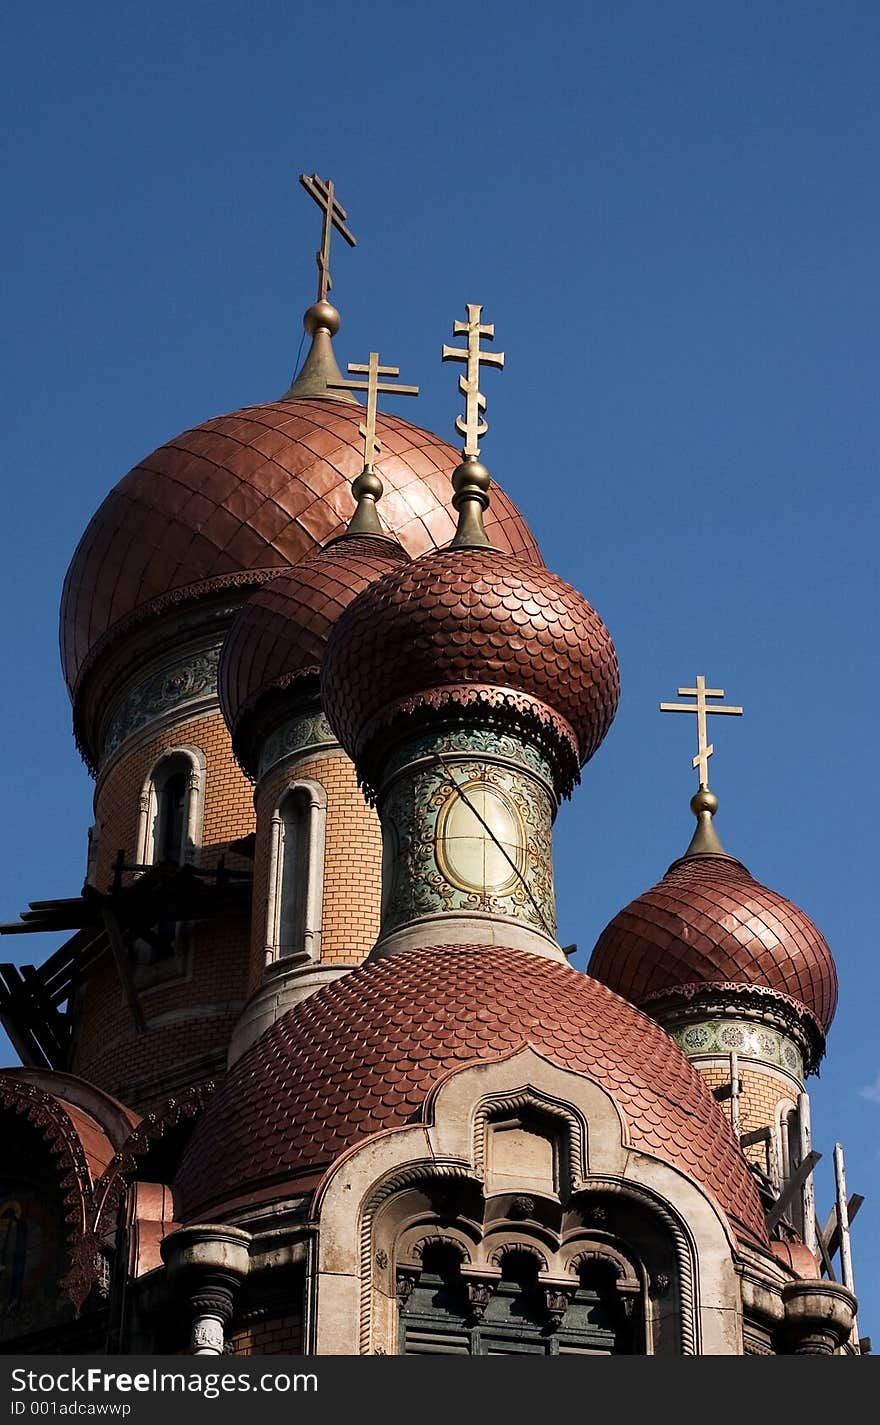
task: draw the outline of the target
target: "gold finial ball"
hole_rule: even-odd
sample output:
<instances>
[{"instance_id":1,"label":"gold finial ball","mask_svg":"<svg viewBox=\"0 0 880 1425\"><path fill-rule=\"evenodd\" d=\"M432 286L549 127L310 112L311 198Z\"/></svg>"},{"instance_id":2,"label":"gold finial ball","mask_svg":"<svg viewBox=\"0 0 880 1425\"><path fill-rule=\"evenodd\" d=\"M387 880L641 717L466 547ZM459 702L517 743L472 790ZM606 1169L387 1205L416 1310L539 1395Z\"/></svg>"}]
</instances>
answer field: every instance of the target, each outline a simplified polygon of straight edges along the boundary
<instances>
[{"instance_id":1,"label":"gold finial ball","mask_svg":"<svg viewBox=\"0 0 880 1425\"><path fill-rule=\"evenodd\" d=\"M322 299L310 306L304 314L303 321L306 333L313 337L319 329L324 328L333 336L338 332L341 324L341 318L339 312L331 303Z\"/></svg>"},{"instance_id":2,"label":"gold finial ball","mask_svg":"<svg viewBox=\"0 0 880 1425\"><path fill-rule=\"evenodd\" d=\"M351 487L353 496L357 500L365 496L378 500L382 495L384 487L382 481L372 469L365 469L353 482Z\"/></svg>"},{"instance_id":3,"label":"gold finial ball","mask_svg":"<svg viewBox=\"0 0 880 1425\"><path fill-rule=\"evenodd\" d=\"M459 493L467 489L469 493L478 491L486 493L491 483L491 478L488 470L477 458L469 457L455 468L452 477L452 482L454 490Z\"/></svg>"},{"instance_id":4,"label":"gold finial ball","mask_svg":"<svg viewBox=\"0 0 880 1425\"><path fill-rule=\"evenodd\" d=\"M718 798L707 788L700 788L692 798L690 804L691 809L695 816L699 816L701 812L708 811L713 817L718 808Z\"/></svg>"}]
</instances>

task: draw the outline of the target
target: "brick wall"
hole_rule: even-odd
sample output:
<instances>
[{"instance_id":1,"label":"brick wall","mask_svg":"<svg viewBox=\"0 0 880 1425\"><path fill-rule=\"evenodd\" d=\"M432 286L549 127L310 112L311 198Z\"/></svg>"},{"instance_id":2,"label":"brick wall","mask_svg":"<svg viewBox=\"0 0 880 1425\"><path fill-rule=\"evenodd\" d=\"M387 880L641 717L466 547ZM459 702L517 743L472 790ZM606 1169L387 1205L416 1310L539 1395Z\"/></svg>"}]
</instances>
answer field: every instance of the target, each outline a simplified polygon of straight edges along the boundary
<instances>
[{"instance_id":1,"label":"brick wall","mask_svg":"<svg viewBox=\"0 0 880 1425\"><path fill-rule=\"evenodd\" d=\"M184 975L139 992L148 1032L137 1035L113 961L108 955L97 965L82 988L74 1011L75 1033L71 1069L141 1111L156 1105L186 1082L197 1082L221 1072L232 1029L247 995L250 926L248 914L238 914L221 923L203 922L188 928ZM210 868L223 854L230 869L252 870L252 862L227 851L229 841L250 833L255 825L252 788L233 759L229 735L219 712L179 723L145 742L135 742L100 780L96 796L96 819L101 827L95 881L101 890L111 883L113 862L120 847L131 860L136 851L141 791L152 766L165 750L183 743L197 746L205 756L204 812L199 863Z\"/></svg>"},{"instance_id":2,"label":"brick wall","mask_svg":"<svg viewBox=\"0 0 880 1425\"><path fill-rule=\"evenodd\" d=\"M201 865L212 866L224 851L227 843L254 831L253 789L233 758L229 734L219 711L178 723L147 741L134 743L130 752L124 752L104 777L99 777L94 814L100 829L95 882L99 889L105 889L111 880L113 862L120 847L133 859L137 843L140 795L152 767L166 750L184 743L199 747L206 759ZM227 858L229 865L249 868L248 862Z\"/></svg>"},{"instance_id":3,"label":"brick wall","mask_svg":"<svg viewBox=\"0 0 880 1425\"><path fill-rule=\"evenodd\" d=\"M229 1338L228 1346L232 1354L240 1356L286 1354L302 1354L302 1320L300 1314L277 1317L269 1320L256 1322L237 1332Z\"/></svg>"},{"instance_id":4,"label":"brick wall","mask_svg":"<svg viewBox=\"0 0 880 1425\"><path fill-rule=\"evenodd\" d=\"M261 981L267 932L269 866L272 836L272 817L289 784L297 779L319 782L327 793L327 809L322 922L322 962L355 962L364 959L377 938L381 903L381 833L378 817L365 801L357 783L353 764L343 752L320 752L267 773L256 794L257 836L254 870L254 905L250 986L253 991Z\"/></svg>"},{"instance_id":5,"label":"brick wall","mask_svg":"<svg viewBox=\"0 0 880 1425\"><path fill-rule=\"evenodd\" d=\"M788 1086L783 1080L750 1068L740 1061L739 1076L742 1082L742 1092L739 1102L740 1134L744 1135L759 1128L772 1127L776 1120L778 1103L783 1099L797 1100L797 1091L794 1085ZM710 1089L730 1084L729 1059L711 1064L700 1063L695 1065ZM744 1149L747 1158L766 1168L766 1147L760 1143ZM729 1115L729 1100L725 1100L722 1106Z\"/></svg>"}]
</instances>

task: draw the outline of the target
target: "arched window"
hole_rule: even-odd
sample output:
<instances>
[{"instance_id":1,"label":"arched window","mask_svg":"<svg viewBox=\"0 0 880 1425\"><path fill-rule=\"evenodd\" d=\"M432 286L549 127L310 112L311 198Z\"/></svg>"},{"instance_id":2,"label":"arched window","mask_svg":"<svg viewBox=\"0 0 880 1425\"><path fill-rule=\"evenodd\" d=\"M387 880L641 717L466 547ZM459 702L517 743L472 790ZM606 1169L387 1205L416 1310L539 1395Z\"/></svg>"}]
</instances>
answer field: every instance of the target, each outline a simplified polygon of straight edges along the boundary
<instances>
[{"instance_id":1,"label":"arched window","mask_svg":"<svg viewBox=\"0 0 880 1425\"><path fill-rule=\"evenodd\" d=\"M641 1286L633 1270L617 1252L583 1251L564 1276L551 1270L540 1249L519 1241L493 1253L492 1262L479 1267L464 1260L459 1242L437 1238L422 1249L420 1264L398 1269L400 1312L399 1350L403 1354L515 1355L630 1354L643 1351L640 1303Z\"/></svg>"},{"instance_id":2,"label":"arched window","mask_svg":"<svg viewBox=\"0 0 880 1425\"><path fill-rule=\"evenodd\" d=\"M327 796L324 788L317 782L299 781L290 785L280 801L273 817L270 856L266 952L267 965L283 959L317 960L320 956Z\"/></svg>"},{"instance_id":3,"label":"arched window","mask_svg":"<svg viewBox=\"0 0 880 1425\"><path fill-rule=\"evenodd\" d=\"M154 765L142 789L136 855L139 865L166 863L177 865L195 861L201 837L203 814L205 771L205 758L200 749L186 745L168 750Z\"/></svg>"}]
</instances>

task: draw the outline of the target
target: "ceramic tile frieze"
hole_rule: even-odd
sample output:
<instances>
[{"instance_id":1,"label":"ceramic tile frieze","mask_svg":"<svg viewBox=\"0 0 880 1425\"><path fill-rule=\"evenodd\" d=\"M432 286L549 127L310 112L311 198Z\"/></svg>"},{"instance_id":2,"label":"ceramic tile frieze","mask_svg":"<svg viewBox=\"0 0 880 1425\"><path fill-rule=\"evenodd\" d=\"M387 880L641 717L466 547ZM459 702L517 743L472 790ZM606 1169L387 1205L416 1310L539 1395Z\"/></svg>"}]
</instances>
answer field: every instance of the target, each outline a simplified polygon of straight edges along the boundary
<instances>
[{"instance_id":1,"label":"ceramic tile frieze","mask_svg":"<svg viewBox=\"0 0 880 1425\"><path fill-rule=\"evenodd\" d=\"M732 1052L782 1068L803 1083L804 1067L802 1055L790 1037L770 1027L753 1025L747 1021L724 1018L675 1027L669 1031L684 1053L690 1057L715 1054L728 1055Z\"/></svg>"}]
</instances>

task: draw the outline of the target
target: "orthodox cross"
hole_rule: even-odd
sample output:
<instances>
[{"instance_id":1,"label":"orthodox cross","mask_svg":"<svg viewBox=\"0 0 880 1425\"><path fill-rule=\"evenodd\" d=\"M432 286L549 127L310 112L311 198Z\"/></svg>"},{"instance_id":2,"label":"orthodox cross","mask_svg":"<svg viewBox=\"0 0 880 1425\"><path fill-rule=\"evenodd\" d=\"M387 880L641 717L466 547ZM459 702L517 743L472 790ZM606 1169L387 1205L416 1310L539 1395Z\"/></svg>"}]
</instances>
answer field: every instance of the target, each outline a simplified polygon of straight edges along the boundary
<instances>
[{"instance_id":1,"label":"orthodox cross","mask_svg":"<svg viewBox=\"0 0 880 1425\"><path fill-rule=\"evenodd\" d=\"M321 209L323 217L321 247L316 254L318 270L318 301L325 301L332 286L329 265L331 234L334 227L351 247L356 246L356 239L345 225L347 214L335 198L334 183L330 180L323 180L316 174L311 175L301 174L299 181Z\"/></svg>"},{"instance_id":2,"label":"orthodox cross","mask_svg":"<svg viewBox=\"0 0 880 1425\"><path fill-rule=\"evenodd\" d=\"M484 351L480 346L481 336L494 340L495 330L494 324L481 324L482 305L466 304L467 322L455 321L453 327L454 336L467 335L467 348L462 349L443 344L442 361L453 360L466 362L467 374L459 377L459 390L466 398L465 417L456 417L455 428L465 441L463 453L466 458L478 459L479 453L479 439L487 433L488 425L480 416L486 408L486 399L479 389L480 365L489 365L502 368L504 364L504 353Z\"/></svg>"},{"instance_id":3,"label":"orthodox cross","mask_svg":"<svg viewBox=\"0 0 880 1425\"><path fill-rule=\"evenodd\" d=\"M699 770L699 786L703 789L708 789L708 760L715 748L707 739L707 715L716 714L742 715L744 708L737 706L708 706L707 699L724 698L724 690L706 688L704 675L697 675L695 688L678 688L678 696L683 697L692 697L696 699L695 703L659 703L660 711L677 711L697 713L698 751L692 762L693 767Z\"/></svg>"},{"instance_id":4,"label":"orthodox cross","mask_svg":"<svg viewBox=\"0 0 880 1425\"><path fill-rule=\"evenodd\" d=\"M388 366L380 366L378 353L370 352L368 365L349 363L348 368L349 373L366 375L366 381L345 381L328 384L334 389L362 390L367 393L366 418L359 426L359 434L364 438L364 470L372 470L374 456L381 451L381 443L376 436L377 394L382 393L409 396L419 395L419 387L398 385L388 381L380 381L380 377L399 378L399 368Z\"/></svg>"}]
</instances>

